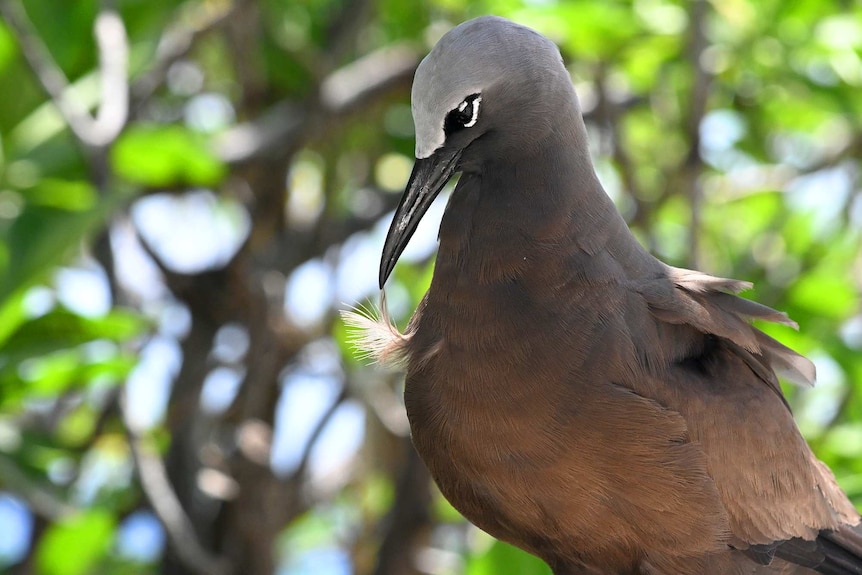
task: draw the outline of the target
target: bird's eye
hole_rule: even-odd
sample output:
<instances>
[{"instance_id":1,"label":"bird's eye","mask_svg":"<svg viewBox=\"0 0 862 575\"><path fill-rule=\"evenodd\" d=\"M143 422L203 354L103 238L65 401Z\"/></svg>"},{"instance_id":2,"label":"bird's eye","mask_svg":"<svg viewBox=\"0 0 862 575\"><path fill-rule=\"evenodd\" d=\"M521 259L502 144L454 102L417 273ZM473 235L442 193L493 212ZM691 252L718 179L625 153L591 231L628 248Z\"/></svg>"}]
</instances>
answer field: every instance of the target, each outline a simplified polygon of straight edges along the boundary
<instances>
[{"instance_id":1,"label":"bird's eye","mask_svg":"<svg viewBox=\"0 0 862 575\"><path fill-rule=\"evenodd\" d=\"M481 101L481 94L472 94L466 98L454 109L447 114L444 124L444 130L447 134L461 129L473 127L477 123L479 115L479 108Z\"/></svg>"}]
</instances>

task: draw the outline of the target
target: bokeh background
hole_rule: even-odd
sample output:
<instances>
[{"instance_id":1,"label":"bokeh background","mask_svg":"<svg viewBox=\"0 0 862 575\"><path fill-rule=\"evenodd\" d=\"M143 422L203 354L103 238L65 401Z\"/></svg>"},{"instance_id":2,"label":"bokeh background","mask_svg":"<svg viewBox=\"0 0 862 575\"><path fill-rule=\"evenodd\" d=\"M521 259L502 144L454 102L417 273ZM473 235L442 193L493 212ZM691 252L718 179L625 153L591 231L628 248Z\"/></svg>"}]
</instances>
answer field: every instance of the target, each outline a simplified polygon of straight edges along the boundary
<instances>
[{"instance_id":1,"label":"bokeh background","mask_svg":"<svg viewBox=\"0 0 862 575\"><path fill-rule=\"evenodd\" d=\"M857 504L862 504L862 195L862 9L858 3L835 0L637 0L632 2L520 0L0 0L0 570L15 574L533 575L550 573L541 563L473 529L442 499L411 448L401 398L402 377L356 360L337 310L376 300L377 266L386 226L412 166L413 136L408 90L416 63L448 28L472 16L493 12L534 27L559 43L582 102L597 170L609 193L643 242L666 262L756 282L749 296L790 313L802 328L763 327L816 362L820 378L816 389L786 388L803 432ZM387 291L393 315L403 326L430 280L442 197L432 209L394 274Z\"/></svg>"}]
</instances>

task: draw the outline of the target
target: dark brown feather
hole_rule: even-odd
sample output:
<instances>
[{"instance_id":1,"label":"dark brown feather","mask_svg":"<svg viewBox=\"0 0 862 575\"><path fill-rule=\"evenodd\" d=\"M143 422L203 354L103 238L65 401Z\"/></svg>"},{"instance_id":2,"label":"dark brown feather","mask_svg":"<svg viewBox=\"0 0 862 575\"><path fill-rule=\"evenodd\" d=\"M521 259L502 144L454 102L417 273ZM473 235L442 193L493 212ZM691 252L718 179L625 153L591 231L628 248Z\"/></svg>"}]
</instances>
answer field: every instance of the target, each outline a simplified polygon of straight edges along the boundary
<instances>
[{"instance_id":1,"label":"dark brown feather","mask_svg":"<svg viewBox=\"0 0 862 575\"><path fill-rule=\"evenodd\" d=\"M485 18L466 23L445 37L417 72L419 125L431 140L439 118L427 116L442 105L437 99L459 101L461 88L482 92L483 115L475 133L458 141L462 176L450 200L440 228L440 247L431 286L403 337L387 325L370 338L372 351L406 358L405 402L416 447L448 501L479 527L548 561L556 575L766 575L859 574L860 565L859 515L800 435L777 381L780 374L800 384L813 384L815 370L809 361L750 325L754 319L796 326L785 314L735 295L750 284L664 265L639 246L595 176L576 97L557 51L546 41L503 19ZM507 54L520 64L508 67Z\"/></svg>"}]
</instances>

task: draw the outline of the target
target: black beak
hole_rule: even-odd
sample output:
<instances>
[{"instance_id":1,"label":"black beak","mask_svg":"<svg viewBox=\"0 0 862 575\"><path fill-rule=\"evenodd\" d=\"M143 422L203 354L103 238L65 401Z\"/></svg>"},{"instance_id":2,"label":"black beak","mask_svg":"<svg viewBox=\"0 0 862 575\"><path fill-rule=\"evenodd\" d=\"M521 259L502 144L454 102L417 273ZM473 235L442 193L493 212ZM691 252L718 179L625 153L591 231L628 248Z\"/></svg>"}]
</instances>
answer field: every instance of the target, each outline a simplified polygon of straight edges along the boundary
<instances>
[{"instance_id":1,"label":"black beak","mask_svg":"<svg viewBox=\"0 0 862 575\"><path fill-rule=\"evenodd\" d=\"M379 273L379 285L381 289L390 275L397 261L416 229L420 220L436 197L455 171L462 150L447 150L439 149L428 158L418 159L415 163L404 194L396 210L384 244Z\"/></svg>"}]
</instances>

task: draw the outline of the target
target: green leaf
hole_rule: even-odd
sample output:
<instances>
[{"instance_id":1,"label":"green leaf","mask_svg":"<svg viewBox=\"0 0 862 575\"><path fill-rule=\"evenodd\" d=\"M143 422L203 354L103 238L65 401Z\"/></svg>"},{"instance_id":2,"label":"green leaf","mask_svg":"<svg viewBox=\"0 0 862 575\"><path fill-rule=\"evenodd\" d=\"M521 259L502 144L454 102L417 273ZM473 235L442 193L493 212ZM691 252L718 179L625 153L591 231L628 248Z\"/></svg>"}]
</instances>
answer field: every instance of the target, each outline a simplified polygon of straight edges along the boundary
<instances>
[{"instance_id":1,"label":"green leaf","mask_svg":"<svg viewBox=\"0 0 862 575\"><path fill-rule=\"evenodd\" d=\"M119 382L127 375L137 363L134 357L122 355L103 361L88 364L79 350L69 350L41 356L23 363L19 370L22 379L27 385L27 392L30 397L53 397L73 387L83 388L94 382Z\"/></svg>"},{"instance_id":2,"label":"green leaf","mask_svg":"<svg viewBox=\"0 0 862 575\"><path fill-rule=\"evenodd\" d=\"M301 515L293 521L283 536L282 545L291 552L297 554L301 552L331 544L334 536L332 518L323 510L312 510Z\"/></svg>"},{"instance_id":3,"label":"green leaf","mask_svg":"<svg viewBox=\"0 0 862 575\"><path fill-rule=\"evenodd\" d=\"M370 475L361 487L360 498L360 505L366 512L378 516L384 516L392 506L394 498L394 488L391 479L382 474L376 473Z\"/></svg>"},{"instance_id":4,"label":"green leaf","mask_svg":"<svg viewBox=\"0 0 862 575\"><path fill-rule=\"evenodd\" d=\"M0 70L6 67L16 51L16 43L4 22L0 22Z\"/></svg>"},{"instance_id":5,"label":"green leaf","mask_svg":"<svg viewBox=\"0 0 862 575\"><path fill-rule=\"evenodd\" d=\"M149 325L141 316L117 309L99 318L82 317L63 309L56 309L40 317L21 323L4 342L0 339L0 409L12 409L28 398L51 397L71 388L87 387L95 383L110 384L122 381L138 362L136 356L112 349L108 342L121 342L141 334ZM108 352L95 357L83 344L96 341L106 343Z\"/></svg>"},{"instance_id":6,"label":"green leaf","mask_svg":"<svg viewBox=\"0 0 862 575\"><path fill-rule=\"evenodd\" d=\"M95 340L104 339L115 341L123 341L139 335L145 331L149 324L144 318L131 312L115 309L103 317L91 318L78 315L62 308L58 308L40 317L25 323L11 335L6 344L0 347L0 363L9 362L19 362L29 358L65 349Z\"/></svg>"},{"instance_id":7,"label":"green leaf","mask_svg":"<svg viewBox=\"0 0 862 575\"><path fill-rule=\"evenodd\" d=\"M94 208L97 202L97 192L91 183L82 180L74 181L51 179L41 179L37 185L22 192L24 199L29 204L75 211L85 211Z\"/></svg>"},{"instance_id":8,"label":"green leaf","mask_svg":"<svg viewBox=\"0 0 862 575\"><path fill-rule=\"evenodd\" d=\"M862 457L862 422L855 422L838 425L829 430L822 447L825 450L844 457L855 459Z\"/></svg>"},{"instance_id":9,"label":"green leaf","mask_svg":"<svg viewBox=\"0 0 862 575\"><path fill-rule=\"evenodd\" d=\"M10 297L4 302L0 302L0 350L2 350L4 342L26 321L27 317L26 311L24 305L24 300L25 290L20 290L19 292Z\"/></svg>"},{"instance_id":10,"label":"green leaf","mask_svg":"<svg viewBox=\"0 0 862 575\"><path fill-rule=\"evenodd\" d=\"M102 511L89 511L68 518L49 526L40 540L36 554L36 570L39 575L84 575L92 570L99 560L108 550L112 542L117 520L111 515Z\"/></svg>"},{"instance_id":11,"label":"green leaf","mask_svg":"<svg viewBox=\"0 0 862 575\"><path fill-rule=\"evenodd\" d=\"M96 423L100 414L88 403L83 403L78 406L67 413L59 423L56 432L58 442L65 446L71 447L84 445L91 437L96 428Z\"/></svg>"},{"instance_id":12,"label":"green leaf","mask_svg":"<svg viewBox=\"0 0 862 575\"><path fill-rule=\"evenodd\" d=\"M28 204L5 232L0 227L0 241L9 247L8 260L0 259L0 305L11 294L32 284L65 259L70 252L78 248L79 241L101 221L110 208L116 204L114 199L104 201L92 208L73 211L52 206ZM75 189L79 199L73 202L79 207L86 201L84 187L71 183L59 185L55 182L47 188L57 191Z\"/></svg>"},{"instance_id":13,"label":"green leaf","mask_svg":"<svg viewBox=\"0 0 862 575\"><path fill-rule=\"evenodd\" d=\"M857 306L857 293L847 277L822 273L804 276L789 290L789 299L793 305L804 308L812 314L835 319L847 318Z\"/></svg>"},{"instance_id":14,"label":"green leaf","mask_svg":"<svg viewBox=\"0 0 862 575\"><path fill-rule=\"evenodd\" d=\"M460 512L456 510L446 498L436 490L432 508L434 516L438 521L446 523L455 523L462 522L464 519Z\"/></svg>"},{"instance_id":15,"label":"green leaf","mask_svg":"<svg viewBox=\"0 0 862 575\"><path fill-rule=\"evenodd\" d=\"M134 183L154 187L165 187L173 185L189 185L210 186L218 183L226 174L226 168L210 149L205 137L180 126L139 125L130 129L122 135L112 150L111 160L116 173Z\"/></svg>"},{"instance_id":16,"label":"green leaf","mask_svg":"<svg viewBox=\"0 0 862 575\"><path fill-rule=\"evenodd\" d=\"M855 503L858 509L860 505L860 499L862 499L862 474L853 474L841 476L836 474L839 485L842 489Z\"/></svg>"},{"instance_id":17,"label":"green leaf","mask_svg":"<svg viewBox=\"0 0 862 575\"><path fill-rule=\"evenodd\" d=\"M495 541L483 554L471 557L468 561L465 575L497 575L503 573L516 573L520 575L551 575L551 570L542 560L519 549L500 541Z\"/></svg>"},{"instance_id":18,"label":"green leaf","mask_svg":"<svg viewBox=\"0 0 862 575\"><path fill-rule=\"evenodd\" d=\"M524 24L538 29L560 42L563 48L583 59L595 60L615 54L639 32L640 28L631 10L618 4L601 0L588 0L576 3L548 6L543 3L514 11L510 17Z\"/></svg>"}]
</instances>

